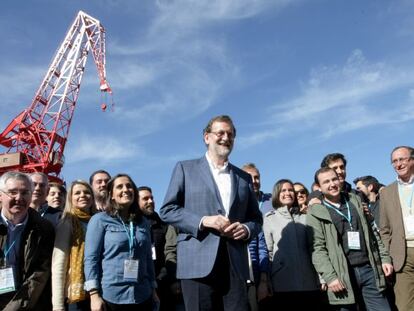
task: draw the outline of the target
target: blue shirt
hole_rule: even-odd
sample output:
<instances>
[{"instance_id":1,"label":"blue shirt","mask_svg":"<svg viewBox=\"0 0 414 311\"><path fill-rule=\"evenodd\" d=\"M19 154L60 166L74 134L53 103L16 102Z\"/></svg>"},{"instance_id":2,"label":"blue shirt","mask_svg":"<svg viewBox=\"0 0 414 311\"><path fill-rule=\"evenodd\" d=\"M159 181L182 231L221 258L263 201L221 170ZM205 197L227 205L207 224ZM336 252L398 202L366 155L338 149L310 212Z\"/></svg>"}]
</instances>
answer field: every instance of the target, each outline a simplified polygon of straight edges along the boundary
<instances>
[{"instance_id":1,"label":"blue shirt","mask_svg":"<svg viewBox=\"0 0 414 311\"><path fill-rule=\"evenodd\" d=\"M134 236L133 259L139 260L138 277L136 281L124 280L124 261L130 258L128 233L129 223L125 223L125 227L119 218L110 216L105 211L94 215L90 220L87 229L85 244L85 257L84 261L85 283L85 290L96 289L100 291L104 300L116 304L138 304L143 302L151 297L153 290L156 286L154 269L151 250L150 224L143 216L138 224L134 224Z\"/></svg>"},{"instance_id":2,"label":"blue shirt","mask_svg":"<svg viewBox=\"0 0 414 311\"><path fill-rule=\"evenodd\" d=\"M3 248L3 253L7 252L6 261L7 266L12 266L15 276L15 281L19 280L18 274L19 272L18 265L19 267L19 252L21 244L21 238L24 230L28 221L28 216L26 215L25 219L20 223L15 225L11 222L4 216L3 212L1 212L1 220L7 227L7 241L4 250ZM15 284L18 286L20 284Z\"/></svg>"}]
</instances>

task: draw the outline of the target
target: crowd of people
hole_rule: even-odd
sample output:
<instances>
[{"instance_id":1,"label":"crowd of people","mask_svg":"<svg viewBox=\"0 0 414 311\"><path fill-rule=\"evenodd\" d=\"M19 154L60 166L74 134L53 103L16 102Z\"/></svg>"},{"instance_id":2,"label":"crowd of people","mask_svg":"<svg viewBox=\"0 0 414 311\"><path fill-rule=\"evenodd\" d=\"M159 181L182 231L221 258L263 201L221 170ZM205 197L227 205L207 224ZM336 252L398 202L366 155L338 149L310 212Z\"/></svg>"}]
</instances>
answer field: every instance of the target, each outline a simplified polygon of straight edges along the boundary
<instances>
[{"instance_id":1,"label":"crowd of people","mask_svg":"<svg viewBox=\"0 0 414 311\"><path fill-rule=\"evenodd\" d=\"M355 189L346 180L346 157L339 153L326 154L314 176L314 182L310 190L302 183L285 178L276 182L271 193L261 192L260 173L255 164L249 162L240 168L228 162L236 136L236 129L230 117L222 114L211 119L203 130L203 139L208 151L198 159L181 161L176 164L162 205L157 214L151 187L137 186L130 175L124 174L110 175L105 169L92 172L89 181L77 180L66 186L48 181L48 176L40 172L26 173L11 171L0 176L0 310L109 310L235 311L278 310L329 310L378 311L385 310L414 311L414 149L409 146L398 146L391 151L391 163L396 173L396 181L385 187L374 176L361 176L354 180Z\"/></svg>"}]
</instances>

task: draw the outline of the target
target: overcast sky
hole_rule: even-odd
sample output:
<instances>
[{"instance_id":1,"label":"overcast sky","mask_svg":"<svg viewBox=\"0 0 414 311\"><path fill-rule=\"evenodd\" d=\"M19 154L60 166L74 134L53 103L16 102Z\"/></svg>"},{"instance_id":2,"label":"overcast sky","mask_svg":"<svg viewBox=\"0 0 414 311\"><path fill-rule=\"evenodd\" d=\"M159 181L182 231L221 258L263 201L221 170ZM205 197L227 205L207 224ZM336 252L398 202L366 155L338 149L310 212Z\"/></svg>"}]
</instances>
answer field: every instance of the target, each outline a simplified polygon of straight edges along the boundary
<instances>
[{"instance_id":1,"label":"overcast sky","mask_svg":"<svg viewBox=\"0 0 414 311\"><path fill-rule=\"evenodd\" d=\"M88 61L65 152L66 163L61 176L69 183L75 179L87 179L95 169L107 169L112 175L121 172L130 174L138 185L148 185L153 188L158 209L161 205L176 161L204 156L205 150L201 131L211 117L220 114L229 114L233 119L238 133L230 160L239 167L247 162L255 162L262 174L262 191L271 192L274 183L281 177L311 185L314 173L326 153L343 152L348 160L348 182L358 176L372 174L388 185L395 177L389 159L390 150L397 145L413 145L414 115L414 1L302 0L248 0L232 1L196 0L192 1L154 0L127 1L107 0L23 0L4 0L0 12L0 130L4 129L14 117L29 105L46 72L54 54L80 9L101 21L106 30L107 76L114 93L115 111L100 112L101 102L107 100L99 93L99 79L91 57Z\"/></svg>"}]
</instances>

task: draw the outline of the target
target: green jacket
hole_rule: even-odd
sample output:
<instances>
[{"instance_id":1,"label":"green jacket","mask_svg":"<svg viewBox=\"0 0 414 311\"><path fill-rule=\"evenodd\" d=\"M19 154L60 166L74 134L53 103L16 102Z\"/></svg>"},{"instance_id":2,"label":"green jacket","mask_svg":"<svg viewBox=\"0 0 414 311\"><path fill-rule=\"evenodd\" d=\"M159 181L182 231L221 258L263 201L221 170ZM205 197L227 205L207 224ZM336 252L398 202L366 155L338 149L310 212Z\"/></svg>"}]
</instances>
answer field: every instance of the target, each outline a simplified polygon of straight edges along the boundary
<instances>
[{"instance_id":1,"label":"green jacket","mask_svg":"<svg viewBox=\"0 0 414 311\"><path fill-rule=\"evenodd\" d=\"M329 211L323 204L316 204L311 206L307 214L307 225L311 227L310 245L313 245L312 254L312 261L316 270L321 276L324 281L328 284L338 278L344 283L348 291L346 295L339 296L328 290L328 296L330 304L351 304L355 303L355 296L351 284L348 269L348 264L342 247L338 239L338 234L335 226L332 221ZM382 242L378 234L374 232L368 223L363 212L360 199L355 194L349 193L349 198L352 205L355 206L359 215L361 222L369 259L375 275L377 287L381 291L386 288L386 284L385 277L382 270L382 263L391 263L391 259Z\"/></svg>"}]
</instances>

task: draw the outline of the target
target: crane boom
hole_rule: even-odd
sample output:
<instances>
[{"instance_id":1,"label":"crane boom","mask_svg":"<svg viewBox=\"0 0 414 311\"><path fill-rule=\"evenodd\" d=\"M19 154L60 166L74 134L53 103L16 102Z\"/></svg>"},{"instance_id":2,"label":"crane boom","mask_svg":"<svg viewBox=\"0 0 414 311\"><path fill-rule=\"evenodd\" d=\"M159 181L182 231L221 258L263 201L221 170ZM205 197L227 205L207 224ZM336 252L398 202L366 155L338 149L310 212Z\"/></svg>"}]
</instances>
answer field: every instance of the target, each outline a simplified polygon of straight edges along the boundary
<instances>
[{"instance_id":1,"label":"crane boom","mask_svg":"<svg viewBox=\"0 0 414 311\"><path fill-rule=\"evenodd\" d=\"M98 73L100 82L100 91L112 94L112 91L106 79L105 60L105 30L98 20L80 10L68 31L64 40L58 49L46 74L29 107L22 112L15 118L11 122L0 135L0 144L8 149L5 154L0 154L0 174L10 170L16 170L26 172L44 172L53 180L60 180L59 175L64 162L64 152L74 111L78 97L88 55L91 50Z\"/></svg>"}]
</instances>

